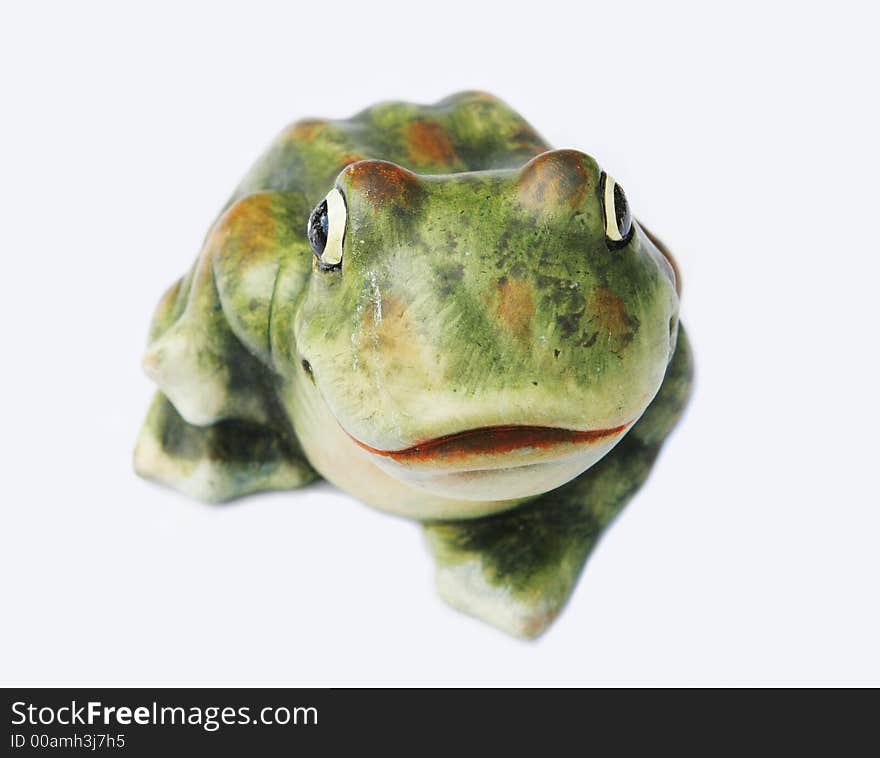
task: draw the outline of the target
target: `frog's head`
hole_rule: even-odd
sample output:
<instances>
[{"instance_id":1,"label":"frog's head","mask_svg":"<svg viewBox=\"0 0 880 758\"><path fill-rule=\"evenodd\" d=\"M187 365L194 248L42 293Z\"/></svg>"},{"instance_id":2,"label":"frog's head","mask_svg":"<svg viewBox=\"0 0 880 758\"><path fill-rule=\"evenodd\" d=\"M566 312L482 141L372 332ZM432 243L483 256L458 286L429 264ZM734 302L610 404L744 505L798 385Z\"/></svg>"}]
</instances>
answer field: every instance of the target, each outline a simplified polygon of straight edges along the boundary
<instances>
[{"instance_id":1,"label":"frog's head","mask_svg":"<svg viewBox=\"0 0 880 758\"><path fill-rule=\"evenodd\" d=\"M660 387L677 333L678 299L674 272L666 257L632 218L623 191L588 155L572 150L554 150L535 157L520 169L421 177L388 161L366 160L348 166L312 215L308 227L316 264L294 326L303 376L317 388L312 401L324 403L353 445L391 475L415 487L451 497L473 500L521 498L552 489L584 471L611 449L641 415Z\"/></svg>"}]
</instances>

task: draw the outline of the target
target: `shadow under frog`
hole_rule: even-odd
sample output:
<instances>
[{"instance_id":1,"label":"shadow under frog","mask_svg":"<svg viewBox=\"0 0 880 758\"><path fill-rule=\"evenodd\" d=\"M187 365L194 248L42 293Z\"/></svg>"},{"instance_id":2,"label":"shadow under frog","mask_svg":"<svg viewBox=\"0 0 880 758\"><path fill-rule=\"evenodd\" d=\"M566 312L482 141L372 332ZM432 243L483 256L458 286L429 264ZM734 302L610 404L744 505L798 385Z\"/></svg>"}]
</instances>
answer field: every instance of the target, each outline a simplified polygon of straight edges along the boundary
<instances>
[{"instance_id":1,"label":"shadow under frog","mask_svg":"<svg viewBox=\"0 0 880 758\"><path fill-rule=\"evenodd\" d=\"M395 102L379 104L347 120L300 122L283 131L250 171L210 230L194 267L163 296L154 315L143 367L159 387L136 446L136 471L206 501L222 501L261 490L298 488L321 476L374 507L421 521L437 565L438 590L450 604L518 636L535 637L558 615L602 530L643 483L688 397L693 363L680 323L677 272L664 247L631 217L623 190L586 153L551 149L521 117L497 99L482 93L460 93L431 106Z\"/></svg>"}]
</instances>

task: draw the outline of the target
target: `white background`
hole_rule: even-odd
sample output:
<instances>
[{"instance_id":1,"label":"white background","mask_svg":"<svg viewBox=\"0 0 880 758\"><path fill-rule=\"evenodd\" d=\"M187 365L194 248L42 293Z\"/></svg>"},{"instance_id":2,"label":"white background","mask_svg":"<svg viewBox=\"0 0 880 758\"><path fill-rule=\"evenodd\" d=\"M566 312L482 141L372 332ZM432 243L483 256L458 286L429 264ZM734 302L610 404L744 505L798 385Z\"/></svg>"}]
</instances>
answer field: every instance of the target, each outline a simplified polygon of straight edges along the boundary
<instances>
[{"instance_id":1,"label":"white background","mask_svg":"<svg viewBox=\"0 0 880 758\"><path fill-rule=\"evenodd\" d=\"M456 3L315 2L299 4L23 4L0 17L3 368L0 683L7 685L731 685L880 684L878 456L878 124L876 16L867 3L738 3L727 12L707 3ZM692 404L647 484L602 540L558 624L536 643L521 643L447 608L433 593L433 569L416 525L376 512L325 485L211 508L137 479L131 472L130 453L152 389L138 367L149 316L161 291L190 265L212 218L259 151L289 121L306 116L344 117L383 98L429 102L466 87L490 90L518 108L555 146L580 148L596 156L624 186L636 213L672 247L684 274L684 316L696 351L698 382Z\"/></svg>"}]
</instances>

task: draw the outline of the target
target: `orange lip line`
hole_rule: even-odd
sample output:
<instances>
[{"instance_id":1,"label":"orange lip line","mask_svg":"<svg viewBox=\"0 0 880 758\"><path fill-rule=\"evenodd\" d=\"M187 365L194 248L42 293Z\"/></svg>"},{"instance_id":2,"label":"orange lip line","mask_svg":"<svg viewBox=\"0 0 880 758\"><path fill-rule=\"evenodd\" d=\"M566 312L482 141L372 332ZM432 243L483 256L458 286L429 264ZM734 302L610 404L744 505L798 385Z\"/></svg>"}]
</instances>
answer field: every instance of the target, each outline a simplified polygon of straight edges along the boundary
<instances>
[{"instance_id":1,"label":"orange lip line","mask_svg":"<svg viewBox=\"0 0 880 758\"><path fill-rule=\"evenodd\" d=\"M440 458L463 458L475 455L501 454L525 447L542 449L565 443L577 443L590 442L618 434L626 429L631 424L627 423L610 429L579 431L553 427L510 425L488 426L450 434L435 438L398 450L383 450L372 447L349 435L354 442L368 452L402 462L425 461Z\"/></svg>"}]
</instances>

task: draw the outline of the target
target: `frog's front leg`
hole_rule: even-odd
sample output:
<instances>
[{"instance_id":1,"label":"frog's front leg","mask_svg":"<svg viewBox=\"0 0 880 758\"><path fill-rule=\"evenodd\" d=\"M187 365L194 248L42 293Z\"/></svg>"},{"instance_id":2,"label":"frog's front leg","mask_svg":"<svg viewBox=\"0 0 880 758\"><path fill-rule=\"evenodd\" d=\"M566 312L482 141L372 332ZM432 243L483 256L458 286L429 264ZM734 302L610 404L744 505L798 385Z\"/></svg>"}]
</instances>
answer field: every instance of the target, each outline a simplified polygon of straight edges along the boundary
<instances>
[{"instance_id":1,"label":"frog's front leg","mask_svg":"<svg viewBox=\"0 0 880 758\"><path fill-rule=\"evenodd\" d=\"M159 387L140 434L135 452L135 468L140 475L163 482L201 500L225 500L259 490L298 487L316 476L302 454L291 425L275 395L278 368L289 364L292 349L289 330L294 307L311 268L311 253L296 222L308 218L307 204L300 193L256 193L237 202L215 223L192 270L165 294L155 312L144 360L145 372Z\"/></svg>"},{"instance_id":2,"label":"frog's front leg","mask_svg":"<svg viewBox=\"0 0 880 758\"><path fill-rule=\"evenodd\" d=\"M575 480L513 511L481 519L425 524L426 535L437 564L437 590L450 605L486 621L515 636L534 638L543 632L560 612L575 584L585 562L603 530L645 481L666 435L672 430L686 403L692 378L691 353L684 330L680 328L676 350L661 388L643 416L612 452Z\"/></svg>"}]
</instances>

